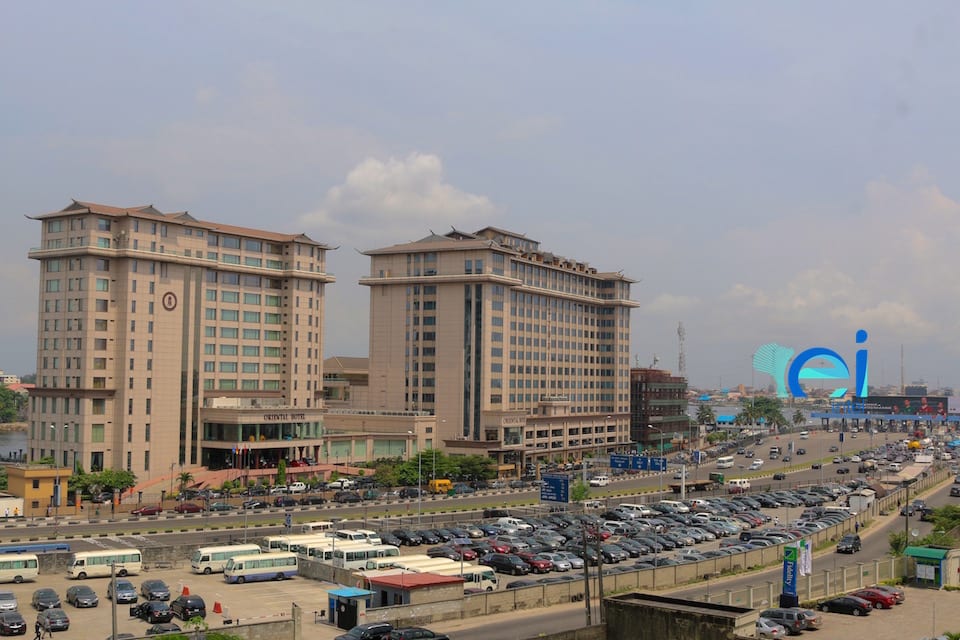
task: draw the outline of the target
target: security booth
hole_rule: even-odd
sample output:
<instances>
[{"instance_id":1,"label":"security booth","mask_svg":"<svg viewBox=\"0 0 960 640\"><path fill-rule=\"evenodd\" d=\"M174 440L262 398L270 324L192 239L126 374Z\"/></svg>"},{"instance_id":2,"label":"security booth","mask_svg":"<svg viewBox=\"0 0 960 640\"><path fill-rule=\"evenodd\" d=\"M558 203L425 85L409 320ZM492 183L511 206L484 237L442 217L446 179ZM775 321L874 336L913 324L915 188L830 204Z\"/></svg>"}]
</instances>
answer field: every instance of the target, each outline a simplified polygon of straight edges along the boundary
<instances>
[{"instance_id":1,"label":"security booth","mask_svg":"<svg viewBox=\"0 0 960 640\"><path fill-rule=\"evenodd\" d=\"M328 620L339 628L347 630L364 623L366 610L371 604L371 597L374 592L358 588L344 587L328 591Z\"/></svg>"},{"instance_id":2,"label":"security booth","mask_svg":"<svg viewBox=\"0 0 960 640\"><path fill-rule=\"evenodd\" d=\"M945 575L946 561L950 549L933 547L917 547L909 546L904 550L904 555L913 559L915 564L914 579L914 586L940 589L950 579Z\"/></svg>"}]
</instances>

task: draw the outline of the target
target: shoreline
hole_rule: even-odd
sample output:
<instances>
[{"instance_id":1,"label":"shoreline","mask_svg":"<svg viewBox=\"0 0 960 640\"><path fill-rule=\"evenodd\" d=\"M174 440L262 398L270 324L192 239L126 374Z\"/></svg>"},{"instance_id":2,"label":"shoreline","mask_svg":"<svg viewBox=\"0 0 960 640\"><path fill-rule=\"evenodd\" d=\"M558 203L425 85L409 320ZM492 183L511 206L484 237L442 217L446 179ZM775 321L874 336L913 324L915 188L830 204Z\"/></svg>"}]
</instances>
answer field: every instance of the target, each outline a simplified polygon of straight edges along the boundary
<instances>
[{"instance_id":1,"label":"shoreline","mask_svg":"<svg viewBox=\"0 0 960 640\"><path fill-rule=\"evenodd\" d=\"M14 422L12 423L0 423L0 432L14 432L19 431L26 432L28 428L28 423L24 422Z\"/></svg>"}]
</instances>

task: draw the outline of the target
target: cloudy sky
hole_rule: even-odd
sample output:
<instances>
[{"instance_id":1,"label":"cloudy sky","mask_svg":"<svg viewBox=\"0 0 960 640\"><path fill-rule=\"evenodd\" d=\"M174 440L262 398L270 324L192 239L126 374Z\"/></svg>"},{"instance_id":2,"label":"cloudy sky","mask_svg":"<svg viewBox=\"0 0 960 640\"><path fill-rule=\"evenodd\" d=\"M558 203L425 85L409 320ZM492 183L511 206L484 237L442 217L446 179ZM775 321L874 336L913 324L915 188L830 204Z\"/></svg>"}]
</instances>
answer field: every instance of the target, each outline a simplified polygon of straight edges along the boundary
<instances>
[{"instance_id":1,"label":"cloudy sky","mask_svg":"<svg viewBox=\"0 0 960 640\"><path fill-rule=\"evenodd\" d=\"M367 290L356 284L369 265L358 251L458 228L474 230L490 224L525 233L551 251L635 277L632 350L639 362L677 369L679 321L686 327L687 369L692 383L700 386L767 385L769 378L751 373L751 355L761 343L833 347L852 363L855 330L868 330L872 384L899 384L901 344L907 382L923 379L932 386L959 385L960 146L956 144L960 6L950 2L528 2L70 2L4 3L0 10L0 202L3 206L0 368L20 374L35 370L37 264L25 256L39 241L40 225L23 217L63 208L73 198L117 205L153 204L163 211L188 210L198 218L307 234L339 248L328 259L338 282L328 290L326 355L367 355Z\"/></svg>"}]
</instances>

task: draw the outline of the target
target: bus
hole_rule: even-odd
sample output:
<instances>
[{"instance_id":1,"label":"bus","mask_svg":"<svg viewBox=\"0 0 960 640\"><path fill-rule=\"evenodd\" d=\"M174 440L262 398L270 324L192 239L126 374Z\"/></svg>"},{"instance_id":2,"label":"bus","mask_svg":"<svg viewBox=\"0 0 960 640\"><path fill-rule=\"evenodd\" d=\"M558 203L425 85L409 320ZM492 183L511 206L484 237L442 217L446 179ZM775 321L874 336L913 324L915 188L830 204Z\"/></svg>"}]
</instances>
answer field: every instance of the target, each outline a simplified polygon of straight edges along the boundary
<instances>
[{"instance_id":1,"label":"bus","mask_svg":"<svg viewBox=\"0 0 960 640\"><path fill-rule=\"evenodd\" d=\"M193 572L208 575L214 572L222 572L228 559L234 556L259 554L261 551L259 546L255 544L241 544L235 545L204 547L198 548L191 557L191 568Z\"/></svg>"},{"instance_id":2,"label":"bus","mask_svg":"<svg viewBox=\"0 0 960 640\"><path fill-rule=\"evenodd\" d=\"M723 456L717 458L717 469L733 468L735 465L735 460L733 456Z\"/></svg>"},{"instance_id":3,"label":"bus","mask_svg":"<svg viewBox=\"0 0 960 640\"><path fill-rule=\"evenodd\" d=\"M241 584L252 581L275 580L282 580L292 578L298 574L298 562L296 554L284 552L234 556L229 559L224 569L224 580L231 584Z\"/></svg>"},{"instance_id":4,"label":"bus","mask_svg":"<svg viewBox=\"0 0 960 640\"><path fill-rule=\"evenodd\" d=\"M332 531L334 528L334 523L329 521L316 521L312 522L303 523L300 528L301 534L321 534L327 531Z\"/></svg>"},{"instance_id":5,"label":"bus","mask_svg":"<svg viewBox=\"0 0 960 640\"><path fill-rule=\"evenodd\" d=\"M363 542L369 544L382 544L379 535L375 531L359 529L358 530L345 529L334 532L338 540L343 540L359 542Z\"/></svg>"},{"instance_id":6,"label":"bus","mask_svg":"<svg viewBox=\"0 0 960 640\"><path fill-rule=\"evenodd\" d=\"M463 577L464 581L464 589L480 589L484 591L491 591L496 590L498 583L498 578L495 571L490 567L468 564L464 564L462 568L458 566L447 567L431 570L430 573L446 576L456 576Z\"/></svg>"},{"instance_id":7,"label":"bus","mask_svg":"<svg viewBox=\"0 0 960 640\"><path fill-rule=\"evenodd\" d=\"M368 559L377 558L399 558L400 555L398 547L390 545L365 545L357 547L349 547L345 548L341 546L332 551L332 562L333 566L352 570L365 568Z\"/></svg>"},{"instance_id":8,"label":"bus","mask_svg":"<svg viewBox=\"0 0 960 640\"><path fill-rule=\"evenodd\" d=\"M115 572L117 576L122 577L139 574L142 568L142 552L137 549L110 549L104 550L75 552L69 558L67 568L67 577L82 580L88 577L109 577L111 573L111 565L115 566Z\"/></svg>"},{"instance_id":9,"label":"bus","mask_svg":"<svg viewBox=\"0 0 960 640\"><path fill-rule=\"evenodd\" d=\"M333 551L341 549L355 548L369 546L368 542L356 542L341 540L336 541L330 539L326 541L301 543L297 547L296 553L300 556L307 558L308 557L321 562L331 563L333 558Z\"/></svg>"},{"instance_id":10,"label":"bus","mask_svg":"<svg viewBox=\"0 0 960 640\"><path fill-rule=\"evenodd\" d=\"M402 558L397 563L397 567L410 571L420 573L429 572L435 569L441 569L446 567L455 566L459 567L459 562L446 558L431 558L431 562L409 562Z\"/></svg>"},{"instance_id":11,"label":"bus","mask_svg":"<svg viewBox=\"0 0 960 640\"><path fill-rule=\"evenodd\" d=\"M13 582L18 584L26 580L33 580L39 575L38 562L38 557L34 554L21 554L0 554L0 582Z\"/></svg>"},{"instance_id":12,"label":"bus","mask_svg":"<svg viewBox=\"0 0 960 640\"><path fill-rule=\"evenodd\" d=\"M418 563L435 560L435 559L423 554L413 554L402 556L400 558L392 557L374 558L367 561L364 569L371 570L381 570L391 568L402 568L407 565L414 565Z\"/></svg>"},{"instance_id":13,"label":"bus","mask_svg":"<svg viewBox=\"0 0 960 640\"><path fill-rule=\"evenodd\" d=\"M268 536L264 537L263 541L260 545L263 552L275 552L280 551L296 553L299 546L304 543L315 542L320 542L332 540L332 531L327 533L299 534Z\"/></svg>"}]
</instances>

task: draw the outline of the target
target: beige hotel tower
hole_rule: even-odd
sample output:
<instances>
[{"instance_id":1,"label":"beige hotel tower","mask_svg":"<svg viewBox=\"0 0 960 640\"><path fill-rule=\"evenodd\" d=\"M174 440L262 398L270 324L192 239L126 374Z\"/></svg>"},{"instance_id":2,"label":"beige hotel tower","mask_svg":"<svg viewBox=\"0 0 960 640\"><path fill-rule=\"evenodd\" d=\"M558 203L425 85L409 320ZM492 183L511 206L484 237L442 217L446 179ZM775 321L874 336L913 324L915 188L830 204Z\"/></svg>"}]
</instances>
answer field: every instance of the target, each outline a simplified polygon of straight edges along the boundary
<instances>
[{"instance_id":1,"label":"beige hotel tower","mask_svg":"<svg viewBox=\"0 0 960 640\"><path fill-rule=\"evenodd\" d=\"M211 468L269 467L282 458L319 458L323 432L322 377L324 286L335 280L326 273L326 246L303 235L275 233L198 220L188 213L164 213L151 206L125 208L75 201L63 210L35 217L42 224L41 245L28 253L40 266L37 380L30 397L29 460L53 455L60 465L88 471L109 468L132 470L141 481L170 474L176 465L205 465Z\"/></svg>"},{"instance_id":2,"label":"beige hotel tower","mask_svg":"<svg viewBox=\"0 0 960 640\"><path fill-rule=\"evenodd\" d=\"M452 453L491 454L504 474L536 461L567 460L626 449L630 446L630 310L638 305L629 298L632 280L617 272L600 272L587 264L547 252L536 241L514 232L488 227L474 233L457 231L366 252L370 259L370 274L360 282L370 288L369 404L372 408L430 412L436 415L436 437L427 437Z\"/></svg>"}]
</instances>

